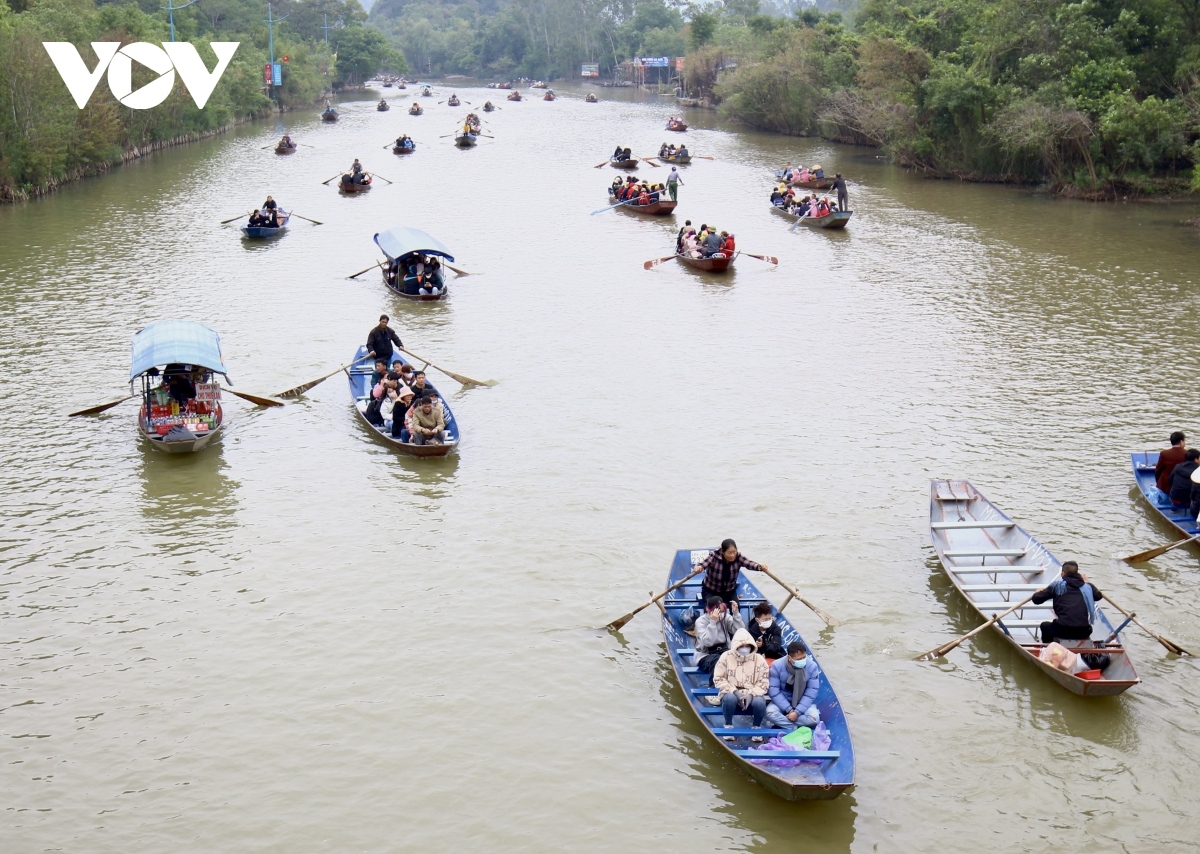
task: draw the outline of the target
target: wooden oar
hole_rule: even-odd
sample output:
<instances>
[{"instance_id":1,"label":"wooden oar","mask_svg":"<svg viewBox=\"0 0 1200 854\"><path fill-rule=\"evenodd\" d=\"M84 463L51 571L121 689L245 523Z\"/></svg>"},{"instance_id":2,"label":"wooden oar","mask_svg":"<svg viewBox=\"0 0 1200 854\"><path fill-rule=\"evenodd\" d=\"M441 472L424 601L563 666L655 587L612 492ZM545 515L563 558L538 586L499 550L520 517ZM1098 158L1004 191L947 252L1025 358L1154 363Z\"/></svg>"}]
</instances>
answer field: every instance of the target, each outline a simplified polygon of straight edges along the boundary
<instances>
[{"instance_id":1,"label":"wooden oar","mask_svg":"<svg viewBox=\"0 0 1200 854\"><path fill-rule=\"evenodd\" d=\"M782 611L793 597L809 608L821 618L828 626L832 626L836 625L836 621L830 616L806 599L795 589L766 568L763 568L763 572L775 581L786 590L790 593L788 598L778 610Z\"/></svg>"},{"instance_id":2,"label":"wooden oar","mask_svg":"<svg viewBox=\"0 0 1200 854\"><path fill-rule=\"evenodd\" d=\"M223 220L220 224L224 225L248 216L254 212L252 210L229 219Z\"/></svg>"},{"instance_id":3,"label":"wooden oar","mask_svg":"<svg viewBox=\"0 0 1200 854\"><path fill-rule=\"evenodd\" d=\"M368 172L367 174L373 177L377 177L385 181L390 185L394 183L394 182L381 176L376 173Z\"/></svg>"},{"instance_id":4,"label":"wooden oar","mask_svg":"<svg viewBox=\"0 0 1200 854\"><path fill-rule=\"evenodd\" d=\"M336 175L325 181L321 182L322 183L326 185L331 181L340 178L342 175L342 173L338 173L340 174Z\"/></svg>"},{"instance_id":5,"label":"wooden oar","mask_svg":"<svg viewBox=\"0 0 1200 854\"><path fill-rule=\"evenodd\" d=\"M703 569L696 569L683 579L665 590L645 603L626 614L603 627L611 631L618 631L631 621L636 614L653 604L657 602L668 594L682 586L689 580L699 574Z\"/></svg>"},{"instance_id":6,"label":"wooden oar","mask_svg":"<svg viewBox=\"0 0 1200 854\"><path fill-rule=\"evenodd\" d=\"M596 165L594 168L600 168L605 165L607 165L610 161L611 160L607 159L601 163Z\"/></svg>"},{"instance_id":7,"label":"wooden oar","mask_svg":"<svg viewBox=\"0 0 1200 854\"><path fill-rule=\"evenodd\" d=\"M699 155L690 155L693 157L701 159L715 160L715 158L711 156Z\"/></svg>"},{"instance_id":8,"label":"wooden oar","mask_svg":"<svg viewBox=\"0 0 1200 854\"><path fill-rule=\"evenodd\" d=\"M348 279L354 279L361 275L374 269L377 267L381 267L383 262L377 261L375 264L356 273L346 277Z\"/></svg>"},{"instance_id":9,"label":"wooden oar","mask_svg":"<svg viewBox=\"0 0 1200 854\"><path fill-rule=\"evenodd\" d=\"M299 143L297 141L296 145L307 147L311 147L315 148L316 147L309 144Z\"/></svg>"},{"instance_id":10,"label":"wooden oar","mask_svg":"<svg viewBox=\"0 0 1200 854\"><path fill-rule=\"evenodd\" d=\"M98 414L136 397L136 395L129 395L118 400L70 413L68 417Z\"/></svg>"},{"instance_id":11,"label":"wooden oar","mask_svg":"<svg viewBox=\"0 0 1200 854\"><path fill-rule=\"evenodd\" d=\"M651 157L642 157L643 162L648 162L654 168L661 168L661 164L655 161L655 158Z\"/></svg>"},{"instance_id":12,"label":"wooden oar","mask_svg":"<svg viewBox=\"0 0 1200 854\"><path fill-rule=\"evenodd\" d=\"M746 252L741 252L739 249L739 254L745 254L749 257L755 258L773 265L778 265L778 259L772 256L759 255Z\"/></svg>"},{"instance_id":13,"label":"wooden oar","mask_svg":"<svg viewBox=\"0 0 1200 854\"><path fill-rule=\"evenodd\" d=\"M341 366L329 373L314 380L283 391L274 396L280 398L293 398L301 396L303 393L327 379L359 363L367 360L373 358L369 352L367 355L347 365Z\"/></svg>"},{"instance_id":14,"label":"wooden oar","mask_svg":"<svg viewBox=\"0 0 1200 854\"><path fill-rule=\"evenodd\" d=\"M401 347L397 348L403 352L422 362L428 367L433 367L442 373L458 382L465 387L472 386L493 386L497 384L493 379L485 382L477 381L463 375L458 374L440 367L425 359Z\"/></svg>"},{"instance_id":15,"label":"wooden oar","mask_svg":"<svg viewBox=\"0 0 1200 854\"><path fill-rule=\"evenodd\" d=\"M594 211L589 215L596 215L601 212L603 212L614 209L623 205L631 203L635 201L635 199L628 199L617 204Z\"/></svg>"},{"instance_id":16,"label":"wooden oar","mask_svg":"<svg viewBox=\"0 0 1200 854\"><path fill-rule=\"evenodd\" d=\"M221 387L226 391L233 395L258 405L268 407L285 405L281 401L270 399L272 398L237 391L228 387Z\"/></svg>"},{"instance_id":17,"label":"wooden oar","mask_svg":"<svg viewBox=\"0 0 1200 854\"><path fill-rule=\"evenodd\" d=\"M676 256L674 255L646 261L643 266L645 270L649 270L653 267L672 259Z\"/></svg>"},{"instance_id":18,"label":"wooden oar","mask_svg":"<svg viewBox=\"0 0 1200 854\"><path fill-rule=\"evenodd\" d=\"M1114 607L1162 645L1169 651L1175 654L1192 656L1193 654L1166 638L1153 632L1135 618L1136 616L1111 599L1111 598L1106 592L1103 599Z\"/></svg>"},{"instance_id":19,"label":"wooden oar","mask_svg":"<svg viewBox=\"0 0 1200 854\"><path fill-rule=\"evenodd\" d=\"M1200 539L1200 532L1196 535L1178 540L1164 546L1154 548L1123 558L1123 561L1131 564L1145 562L1153 559L1173 549L1191 542L1195 542Z\"/></svg>"},{"instance_id":20,"label":"wooden oar","mask_svg":"<svg viewBox=\"0 0 1200 854\"><path fill-rule=\"evenodd\" d=\"M296 216L300 218L316 225L320 225L324 223L303 216L293 212L288 216Z\"/></svg>"},{"instance_id":21,"label":"wooden oar","mask_svg":"<svg viewBox=\"0 0 1200 854\"><path fill-rule=\"evenodd\" d=\"M981 632L1001 619L1030 603L1034 599L1032 595L1006 611L993 616L982 625L968 633L953 641L936 648L916 657L915 660L930 660L941 657L955 648L964 641Z\"/></svg>"},{"instance_id":22,"label":"wooden oar","mask_svg":"<svg viewBox=\"0 0 1200 854\"><path fill-rule=\"evenodd\" d=\"M467 276L472 275L468 272L443 261L443 266L444 266L453 271L459 276Z\"/></svg>"}]
</instances>

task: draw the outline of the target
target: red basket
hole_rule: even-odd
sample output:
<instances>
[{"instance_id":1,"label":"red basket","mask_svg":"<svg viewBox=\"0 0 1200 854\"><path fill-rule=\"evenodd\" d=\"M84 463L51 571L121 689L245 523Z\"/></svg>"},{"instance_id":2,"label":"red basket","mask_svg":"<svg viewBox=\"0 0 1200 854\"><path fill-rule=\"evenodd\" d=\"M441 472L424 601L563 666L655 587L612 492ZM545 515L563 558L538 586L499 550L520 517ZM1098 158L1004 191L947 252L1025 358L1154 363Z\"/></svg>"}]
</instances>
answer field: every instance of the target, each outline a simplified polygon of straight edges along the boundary
<instances>
[{"instance_id":1,"label":"red basket","mask_svg":"<svg viewBox=\"0 0 1200 854\"><path fill-rule=\"evenodd\" d=\"M1100 680L1103 678L1101 670L1097 669L1083 671L1077 674L1079 678L1091 681Z\"/></svg>"}]
</instances>

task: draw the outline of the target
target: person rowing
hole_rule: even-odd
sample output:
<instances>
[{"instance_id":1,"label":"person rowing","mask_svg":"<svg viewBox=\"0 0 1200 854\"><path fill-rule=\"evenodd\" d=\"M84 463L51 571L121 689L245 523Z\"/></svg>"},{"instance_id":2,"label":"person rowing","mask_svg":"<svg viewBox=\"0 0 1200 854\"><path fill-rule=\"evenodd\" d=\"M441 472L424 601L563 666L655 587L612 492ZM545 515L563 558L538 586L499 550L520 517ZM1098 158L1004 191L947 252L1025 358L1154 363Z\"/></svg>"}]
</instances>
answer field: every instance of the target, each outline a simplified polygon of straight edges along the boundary
<instances>
[{"instance_id":1,"label":"person rowing","mask_svg":"<svg viewBox=\"0 0 1200 854\"><path fill-rule=\"evenodd\" d=\"M1062 563L1060 577L1032 595L1032 604L1037 605L1053 600L1054 620L1040 623L1040 631L1043 644L1049 644L1059 639L1082 640L1090 638L1096 613L1096 602L1104 598L1101 592L1080 571L1076 561L1070 560Z\"/></svg>"}]
</instances>

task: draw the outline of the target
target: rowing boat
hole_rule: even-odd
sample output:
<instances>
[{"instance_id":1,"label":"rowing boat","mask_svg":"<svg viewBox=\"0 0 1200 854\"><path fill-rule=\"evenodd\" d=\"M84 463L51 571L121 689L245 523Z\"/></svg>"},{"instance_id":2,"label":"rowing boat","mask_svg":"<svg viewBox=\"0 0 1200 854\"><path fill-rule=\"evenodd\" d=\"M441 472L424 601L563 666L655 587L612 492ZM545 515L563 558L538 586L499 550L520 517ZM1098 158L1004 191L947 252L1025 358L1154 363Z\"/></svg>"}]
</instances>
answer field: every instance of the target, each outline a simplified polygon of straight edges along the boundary
<instances>
[{"instance_id":1,"label":"rowing boat","mask_svg":"<svg viewBox=\"0 0 1200 854\"><path fill-rule=\"evenodd\" d=\"M381 100L377 106L377 111L386 111L390 110L390 106L387 101Z\"/></svg>"},{"instance_id":2,"label":"rowing boat","mask_svg":"<svg viewBox=\"0 0 1200 854\"><path fill-rule=\"evenodd\" d=\"M793 187L815 190L831 189L834 185L835 179L828 177L822 177L820 178L813 178L807 181L791 180L788 184ZM775 178L782 179L784 175L784 170L779 170L774 173Z\"/></svg>"},{"instance_id":3,"label":"rowing boat","mask_svg":"<svg viewBox=\"0 0 1200 854\"><path fill-rule=\"evenodd\" d=\"M415 151L415 143L410 147L393 145L392 150L394 154L401 155L410 154Z\"/></svg>"},{"instance_id":4,"label":"rowing boat","mask_svg":"<svg viewBox=\"0 0 1200 854\"><path fill-rule=\"evenodd\" d=\"M653 201L644 205L640 205L634 202L627 202L613 209L628 211L643 215L665 216L671 214L677 206L678 202L660 197L659 201ZM610 190L609 197L610 203L615 204L613 195Z\"/></svg>"},{"instance_id":5,"label":"rowing boat","mask_svg":"<svg viewBox=\"0 0 1200 854\"><path fill-rule=\"evenodd\" d=\"M543 97L543 101L553 101L557 99L554 93L548 91Z\"/></svg>"},{"instance_id":6,"label":"rowing boat","mask_svg":"<svg viewBox=\"0 0 1200 854\"><path fill-rule=\"evenodd\" d=\"M1060 577L1061 562L1043 545L988 500L966 480L936 480L931 482L930 507L930 536L946 576L982 619L991 619ZM1108 696L1120 694L1140 681L1127 652L1123 648L1119 631L1125 623L1115 630L1098 604L1095 612L1094 639L1057 641L1071 650L1109 654L1111 661L1097 679L1087 679L1059 670L1037 657L1043 647L1040 637L1040 623L1053 619L1052 605L1048 603L1040 605L1028 604L992 626L1022 657L1073 693L1085 696ZM1115 646L1100 646L1115 641Z\"/></svg>"},{"instance_id":7,"label":"rowing boat","mask_svg":"<svg viewBox=\"0 0 1200 854\"><path fill-rule=\"evenodd\" d=\"M631 158L624 160L619 160L612 158L610 158L609 164L614 168L625 170L635 169L639 161L635 158Z\"/></svg>"},{"instance_id":8,"label":"rowing boat","mask_svg":"<svg viewBox=\"0 0 1200 854\"><path fill-rule=\"evenodd\" d=\"M321 115L322 120L326 122L336 122L338 119L338 112L331 107L324 109Z\"/></svg>"},{"instance_id":9,"label":"rowing boat","mask_svg":"<svg viewBox=\"0 0 1200 854\"><path fill-rule=\"evenodd\" d=\"M444 270L440 275L441 283L437 293L421 293L415 274L410 275L408 270L409 262L416 260L413 256L438 256L453 264L455 259L446 246L423 230L407 227L398 227L374 235L374 240L388 259L388 264L382 266L382 274L385 285L394 292L408 299L423 301L433 301L443 299L447 292Z\"/></svg>"},{"instance_id":10,"label":"rowing boat","mask_svg":"<svg viewBox=\"0 0 1200 854\"><path fill-rule=\"evenodd\" d=\"M417 116L423 114L423 108L419 104L414 102L410 108L408 112L409 115Z\"/></svg>"},{"instance_id":11,"label":"rowing boat","mask_svg":"<svg viewBox=\"0 0 1200 854\"><path fill-rule=\"evenodd\" d=\"M297 150L298 146L294 145L290 147L278 145L274 149L276 154L280 154L281 155L294 153Z\"/></svg>"},{"instance_id":12,"label":"rowing boat","mask_svg":"<svg viewBox=\"0 0 1200 854\"><path fill-rule=\"evenodd\" d=\"M277 219L278 225L273 227L269 226L242 226L241 231L245 237L259 239L276 237L281 235L285 229L290 218L290 213L280 210L277 215Z\"/></svg>"},{"instance_id":13,"label":"rowing boat","mask_svg":"<svg viewBox=\"0 0 1200 854\"><path fill-rule=\"evenodd\" d=\"M681 157L677 154L673 155L660 155L655 158L661 161L667 163L679 165L685 165L690 164L691 160L690 154Z\"/></svg>"},{"instance_id":14,"label":"rowing boat","mask_svg":"<svg viewBox=\"0 0 1200 854\"><path fill-rule=\"evenodd\" d=\"M683 264L697 270L713 272L726 272L732 265L734 259L723 253L717 253L711 256L703 258L696 258L677 253L675 257Z\"/></svg>"},{"instance_id":15,"label":"rowing boat","mask_svg":"<svg viewBox=\"0 0 1200 854\"><path fill-rule=\"evenodd\" d=\"M209 327L192 321L168 320L152 323L133 337L130 383L140 380L142 401L137 421L140 434L156 449L171 453L190 453L202 450L219 434L224 424L219 383L215 382L215 375L228 376L222 360L219 335ZM167 385L175 386L181 393L178 398L172 398Z\"/></svg>"},{"instance_id":16,"label":"rowing boat","mask_svg":"<svg viewBox=\"0 0 1200 854\"><path fill-rule=\"evenodd\" d=\"M340 191L345 193L352 194L360 193L370 189L373 180L369 174L364 183L355 183L348 175L344 174L341 179L339 185Z\"/></svg>"},{"instance_id":17,"label":"rowing boat","mask_svg":"<svg viewBox=\"0 0 1200 854\"><path fill-rule=\"evenodd\" d=\"M852 215L853 211L834 211L824 216L819 217L805 216L799 216L786 210L781 206L772 203L771 207L777 213L787 218L798 222L806 226L814 228L842 229L846 227Z\"/></svg>"},{"instance_id":18,"label":"rowing boat","mask_svg":"<svg viewBox=\"0 0 1200 854\"><path fill-rule=\"evenodd\" d=\"M455 146L462 148L467 148L475 146L477 143L477 135L474 133L460 133L455 136Z\"/></svg>"},{"instance_id":19,"label":"rowing boat","mask_svg":"<svg viewBox=\"0 0 1200 854\"><path fill-rule=\"evenodd\" d=\"M1200 532L1197 522L1186 507L1178 508L1174 507L1169 497L1157 487L1155 470L1159 457L1159 452L1155 451L1131 452L1131 461L1135 481L1140 493L1168 524L1172 526L1181 536L1193 537Z\"/></svg>"},{"instance_id":20,"label":"rowing boat","mask_svg":"<svg viewBox=\"0 0 1200 854\"><path fill-rule=\"evenodd\" d=\"M370 360L363 362L369 353L365 345L360 345L355 354L355 366L348 369L348 385L353 407L359 417L374 433L379 438L395 449L415 457L445 457L455 450L460 440L459 428L445 396L439 393L445 416L447 439L446 443L419 445L402 441L390 434L387 424L381 425L372 424L367 418L366 411L371 398L371 378L374 370ZM408 364L407 360L397 354L392 357ZM429 388L437 390L430 382Z\"/></svg>"},{"instance_id":21,"label":"rowing boat","mask_svg":"<svg viewBox=\"0 0 1200 854\"><path fill-rule=\"evenodd\" d=\"M522 100L522 97L519 91L514 90L507 96L506 100L514 102L518 102Z\"/></svg>"},{"instance_id":22,"label":"rowing boat","mask_svg":"<svg viewBox=\"0 0 1200 854\"><path fill-rule=\"evenodd\" d=\"M680 626L680 617L688 608L703 609L699 599L702 581L697 576L664 600L663 631L670 665L685 696L685 702L706 734L741 770L774 794L790 801L833 799L854 787L855 759L849 728L842 706L825 672L821 670L820 685L815 704L830 735L829 749L817 751L756 751L750 737L782 734L781 730L755 729L745 724L724 731L721 708L708 705L707 698L717 694L717 689L709 687L710 677L697 671L694 641ZM668 587L681 581L710 554L710 550L681 550L676 552L668 578ZM752 607L767 600L743 572L736 594L744 619L749 620ZM782 613L774 611L772 615L781 628L785 647L793 641L802 641L800 634ZM790 768L773 763L764 764L761 757L783 760L806 760ZM815 661L815 652L810 645L809 654ZM725 741L723 736L732 736L734 741Z\"/></svg>"},{"instance_id":23,"label":"rowing boat","mask_svg":"<svg viewBox=\"0 0 1200 854\"><path fill-rule=\"evenodd\" d=\"M666 130L670 131L683 132L688 129L688 124L681 122L671 122L666 126Z\"/></svg>"}]
</instances>

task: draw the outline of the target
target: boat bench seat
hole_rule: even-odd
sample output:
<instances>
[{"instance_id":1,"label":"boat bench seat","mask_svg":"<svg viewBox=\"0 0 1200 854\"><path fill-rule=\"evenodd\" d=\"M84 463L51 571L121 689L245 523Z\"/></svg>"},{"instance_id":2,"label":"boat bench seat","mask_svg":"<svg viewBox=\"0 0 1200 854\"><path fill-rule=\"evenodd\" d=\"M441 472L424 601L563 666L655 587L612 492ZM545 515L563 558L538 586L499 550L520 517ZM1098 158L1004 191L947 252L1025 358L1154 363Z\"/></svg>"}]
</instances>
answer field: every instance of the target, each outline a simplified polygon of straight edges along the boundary
<instances>
[{"instance_id":1,"label":"boat bench seat","mask_svg":"<svg viewBox=\"0 0 1200 854\"><path fill-rule=\"evenodd\" d=\"M948 550L943 553L948 557L954 558L963 557L1020 557L1026 555L1026 549L966 549L964 550Z\"/></svg>"},{"instance_id":2,"label":"boat bench seat","mask_svg":"<svg viewBox=\"0 0 1200 854\"><path fill-rule=\"evenodd\" d=\"M999 621L999 624L1011 629L1035 628L1039 628L1044 621L1040 620L1011 620L1006 618Z\"/></svg>"},{"instance_id":3,"label":"boat bench seat","mask_svg":"<svg viewBox=\"0 0 1200 854\"><path fill-rule=\"evenodd\" d=\"M931 523L931 529L936 530L973 529L996 528L1011 528L1015 527L1015 523L1008 521L950 521L948 522L937 522Z\"/></svg>"},{"instance_id":4,"label":"boat bench seat","mask_svg":"<svg viewBox=\"0 0 1200 854\"><path fill-rule=\"evenodd\" d=\"M688 599L686 600L664 600L665 607L669 609L684 609L692 607L699 607L701 602L697 599ZM756 599L738 599L739 605L743 607L766 603L765 599L758 598Z\"/></svg>"},{"instance_id":5,"label":"boat bench seat","mask_svg":"<svg viewBox=\"0 0 1200 854\"><path fill-rule=\"evenodd\" d=\"M689 688L688 692L696 696L713 696L719 693L719 690L713 687L705 687L701 688Z\"/></svg>"},{"instance_id":6,"label":"boat bench seat","mask_svg":"<svg viewBox=\"0 0 1200 854\"><path fill-rule=\"evenodd\" d=\"M1038 565L999 565L1001 566L971 567L964 567L946 566L947 570L959 575L974 574L1013 573L1026 573L1043 572L1050 568Z\"/></svg>"},{"instance_id":7,"label":"boat bench seat","mask_svg":"<svg viewBox=\"0 0 1200 854\"><path fill-rule=\"evenodd\" d=\"M1034 592L1042 588L1042 585L1034 584L1007 584L1003 583L992 585L964 585L959 588L964 592Z\"/></svg>"},{"instance_id":8,"label":"boat bench seat","mask_svg":"<svg viewBox=\"0 0 1200 854\"><path fill-rule=\"evenodd\" d=\"M990 603L973 601L973 603L979 610L1007 610L1018 602L1002 602ZM1047 602L1047 604L1035 605L1030 603L1023 606L1020 610L1050 610L1053 606Z\"/></svg>"},{"instance_id":9,"label":"boat bench seat","mask_svg":"<svg viewBox=\"0 0 1200 854\"><path fill-rule=\"evenodd\" d=\"M763 751L734 749L733 753L741 758L750 759L761 759L765 758L776 759L811 759L834 760L840 758L840 751Z\"/></svg>"}]
</instances>

